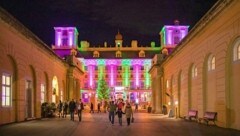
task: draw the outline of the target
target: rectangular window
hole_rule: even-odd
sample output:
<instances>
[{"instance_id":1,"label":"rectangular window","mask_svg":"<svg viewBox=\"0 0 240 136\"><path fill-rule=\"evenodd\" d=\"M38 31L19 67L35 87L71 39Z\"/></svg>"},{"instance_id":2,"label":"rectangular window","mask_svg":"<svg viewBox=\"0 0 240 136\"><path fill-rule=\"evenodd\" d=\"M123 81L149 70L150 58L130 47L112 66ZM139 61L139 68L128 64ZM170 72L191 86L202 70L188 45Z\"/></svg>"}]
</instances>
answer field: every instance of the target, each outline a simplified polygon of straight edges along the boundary
<instances>
[{"instance_id":1,"label":"rectangular window","mask_svg":"<svg viewBox=\"0 0 240 136\"><path fill-rule=\"evenodd\" d=\"M62 40L62 46L67 46L68 44L68 38L67 37L63 37Z\"/></svg>"},{"instance_id":2,"label":"rectangular window","mask_svg":"<svg viewBox=\"0 0 240 136\"><path fill-rule=\"evenodd\" d=\"M117 66L117 70L122 70L122 66Z\"/></svg>"},{"instance_id":3,"label":"rectangular window","mask_svg":"<svg viewBox=\"0 0 240 136\"><path fill-rule=\"evenodd\" d=\"M135 83L131 81L130 84L130 89L135 89L134 84Z\"/></svg>"},{"instance_id":4,"label":"rectangular window","mask_svg":"<svg viewBox=\"0 0 240 136\"><path fill-rule=\"evenodd\" d=\"M3 107L7 107L11 106L11 76L8 74L3 74L2 77L2 105Z\"/></svg>"},{"instance_id":5,"label":"rectangular window","mask_svg":"<svg viewBox=\"0 0 240 136\"><path fill-rule=\"evenodd\" d=\"M88 82L85 82L84 84L84 88L88 88Z\"/></svg>"},{"instance_id":6,"label":"rectangular window","mask_svg":"<svg viewBox=\"0 0 240 136\"><path fill-rule=\"evenodd\" d=\"M141 89L144 89L144 82L142 80L141 85Z\"/></svg>"},{"instance_id":7,"label":"rectangular window","mask_svg":"<svg viewBox=\"0 0 240 136\"><path fill-rule=\"evenodd\" d=\"M117 86L122 86L122 82L117 82Z\"/></svg>"},{"instance_id":8,"label":"rectangular window","mask_svg":"<svg viewBox=\"0 0 240 136\"><path fill-rule=\"evenodd\" d=\"M45 85L43 84L41 84L41 103L45 102Z\"/></svg>"},{"instance_id":9,"label":"rectangular window","mask_svg":"<svg viewBox=\"0 0 240 136\"><path fill-rule=\"evenodd\" d=\"M180 42L180 38L177 36L175 36L174 39L174 44L178 44Z\"/></svg>"}]
</instances>

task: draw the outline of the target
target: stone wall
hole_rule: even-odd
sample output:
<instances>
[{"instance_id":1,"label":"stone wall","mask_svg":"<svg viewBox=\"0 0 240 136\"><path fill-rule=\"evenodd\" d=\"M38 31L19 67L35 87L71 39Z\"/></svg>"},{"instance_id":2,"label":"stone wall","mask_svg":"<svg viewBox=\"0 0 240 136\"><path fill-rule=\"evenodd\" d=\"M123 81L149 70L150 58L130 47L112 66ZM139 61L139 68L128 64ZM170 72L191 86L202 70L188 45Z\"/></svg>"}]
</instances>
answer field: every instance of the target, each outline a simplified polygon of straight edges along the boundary
<instances>
[{"instance_id":1,"label":"stone wall","mask_svg":"<svg viewBox=\"0 0 240 136\"><path fill-rule=\"evenodd\" d=\"M236 82L240 80L240 60L233 61L233 47L236 42L239 41L240 33L240 1L236 0L223 2L214 8L217 10L210 15L206 15L203 19L207 20L201 20L199 25L193 29L185 39L173 53L167 59L163 64L164 72L164 85L168 79L170 82L170 87L163 91L172 91L173 97L173 102L177 101L181 104L173 106L178 106L180 112L180 116L186 115L189 109L193 109L198 110L199 114L198 116L202 117L205 111L214 111L218 113L217 118L217 125L224 127L228 127L236 129L240 129L240 120L239 97L238 99L240 84ZM208 71L208 64L207 62L210 55L215 56L215 62L216 66L215 70ZM193 77L192 70L194 66L197 68L197 76ZM167 97L165 103L171 101ZM222 11L218 13L218 9Z\"/></svg>"}]
</instances>

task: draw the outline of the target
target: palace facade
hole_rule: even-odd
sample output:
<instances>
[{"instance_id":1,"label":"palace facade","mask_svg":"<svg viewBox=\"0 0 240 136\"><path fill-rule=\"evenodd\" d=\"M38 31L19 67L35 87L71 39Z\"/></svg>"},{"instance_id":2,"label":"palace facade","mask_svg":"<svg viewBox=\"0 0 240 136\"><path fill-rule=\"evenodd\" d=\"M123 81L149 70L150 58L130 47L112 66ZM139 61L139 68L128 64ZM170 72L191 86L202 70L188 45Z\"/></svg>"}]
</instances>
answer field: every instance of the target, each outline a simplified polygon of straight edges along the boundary
<instances>
[{"instance_id":1,"label":"palace facade","mask_svg":"<svg viewBox=\"0 0 240 136\"><path fill-rule=\"evenodd\" d=\"M152 93L151 82L151 78L149 72L152 65L152 59L155 54L160 53L161 47L157 47L153 41L149 46L139 45L137 40L132 40L131 45L124 45L123 36L118 32L115 37L115 45L107 45L107 41L102 45L95 46L90 44L86 41L81 41L80 46L75 46L77 42L78 32L75 27L55 27L55 43L52 47L56 54L63 58L73 49L77 50L78 52L76 56L81 63L83 64L85 72L84 76L81 81L81 88L82 100L86 103L92 102L97 104L98 99L98 95L97 91L100 80L105 80L107 85L110 90L110 99L115 101L119 99L130 102L133 104L138 104L146 108L146 106L151 104L151 97ZM188 31L188 26L181 26L176 19L175 25L169 25L164 27L161 32L162 34L161 38L164 43L169 50L171 50L187 35Z\"/></svg>"},{"instance_id":2,"label":"palace facade","mask_svg":"<svg viewBox=\"0 0 240 136\"><path fill-rule=\"evenodd\" d=\"M78 99L82 98L85 103L92 102L96 104L98 101L97 87L100 80L104 79L110 90L110 99L115 100L120 98L133 103L138 103L141 105L151 105L153 113L162 113L162 107L166 106L168 110L173 112L176 117L183 117L192 109L198 111L198 117L203 117L204 112L208 111L217 112L217 125L223 127L236 129L240 130L240 102L238 98L240 94L240 13L240 1L236 0L219 0L188 33L188 26L179 25L177 20L174 25L165 25L160 32L161 46L156 46L154 42L147 46L139 45L137 40L133 40L130 45L124 45L124 39L119 31L115 37L115 45L108 45L106 41L102 46L95 46L86 41L82 41L78 42L78 30L74 27L55 27L55 42L51 49L38 38L4 10L0 8L0 72L1 76L0 80L1 84L0 93L0 125L14 122L18 122L31 119L41 118L41 103L46 101L56 103L60 100Z\"/></svg>"}]
</instances>

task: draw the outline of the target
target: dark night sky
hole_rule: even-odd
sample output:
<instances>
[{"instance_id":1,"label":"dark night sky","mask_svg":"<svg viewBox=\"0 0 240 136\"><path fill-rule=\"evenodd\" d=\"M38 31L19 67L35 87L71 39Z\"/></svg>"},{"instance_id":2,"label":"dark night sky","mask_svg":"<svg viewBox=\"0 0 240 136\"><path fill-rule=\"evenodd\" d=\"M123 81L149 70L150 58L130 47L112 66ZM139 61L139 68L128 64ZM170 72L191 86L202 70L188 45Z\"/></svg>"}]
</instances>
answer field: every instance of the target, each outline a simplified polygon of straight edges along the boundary
<instances>
[{"instance_id":1,"label":"dark night sky","mask_svg":"<svg viewBox=\"0 0 240 136\"><path fill-rule=\"evenodd\" d=\"M182 25L190 25L190 30L197 22L214 4L218 0L1 0L0 5L40 38L49 46L54 43L54 26L73 26L77 27L79 34L79 40L85 40L89 41L91 45L103 45L104 41L107 41L107 43L113 45L115 36L119 28L121 34L123 35L124 45L130 45L130 40L138 40L140 45L149 45L151 41L155 41L158 46L159 44L159 33L163 25L172 25L174 20L178 19Z\"/></svg>"}]
</instances>

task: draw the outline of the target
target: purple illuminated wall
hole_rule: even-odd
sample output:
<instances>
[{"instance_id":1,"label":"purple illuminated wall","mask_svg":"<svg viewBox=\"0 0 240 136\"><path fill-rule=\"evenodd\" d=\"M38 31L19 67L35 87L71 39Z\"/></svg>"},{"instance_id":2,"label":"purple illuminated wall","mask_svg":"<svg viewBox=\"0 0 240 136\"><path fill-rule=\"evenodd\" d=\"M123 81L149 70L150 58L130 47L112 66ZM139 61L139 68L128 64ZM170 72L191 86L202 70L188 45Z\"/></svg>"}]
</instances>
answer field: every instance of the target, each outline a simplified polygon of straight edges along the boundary
<instances>
[{"instance_id":1,"label":"purple illuminated wall","mask_svg":"<svg viewBox=\"0 0 240 136\"><path fill-rule=\"evenodd\" d=\"M74 27L54 27L55 31L55 45L52 46L54 47L52 47L56 54L57 54L61 57L66 57L64 56L70 55L71 52L70 52L73 47L75 49L77 47L78 37L78 32L76 28Z\"/></svg>"},{"instance_id":2,"label":"purple illuminated wall","mask_svg":"<svg viewBox=\"0 0 240 136\"><path fill-rule=\"evenodd\" d=\"M161 44L163 47L174 46L178 44L188 33L188 30L189 26L171 25L165 25L162 29L160 33L161 37Z\"/></svg>"}]
</instances>

